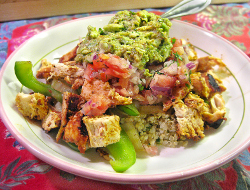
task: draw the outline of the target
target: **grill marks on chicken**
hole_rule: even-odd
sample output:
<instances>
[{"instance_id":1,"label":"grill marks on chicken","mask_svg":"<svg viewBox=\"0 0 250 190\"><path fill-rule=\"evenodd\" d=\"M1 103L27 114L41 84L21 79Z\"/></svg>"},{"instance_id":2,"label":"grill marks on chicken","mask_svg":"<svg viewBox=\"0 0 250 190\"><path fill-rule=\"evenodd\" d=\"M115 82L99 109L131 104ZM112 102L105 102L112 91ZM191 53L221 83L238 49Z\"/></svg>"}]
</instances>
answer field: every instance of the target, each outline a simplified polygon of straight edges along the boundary
<instances>
[{"instance_id":1,"label":"grill marks on chicken","mask_svg":"<svg viewBox=\"0 0 250 190\"><path fill-rule=\"evenodd\" d=\"M177 132L179 136L184 136L189 139L193 139L197 141L205 136L204 133L204 123L202 119L202 115L200 111L198 111L202 109L200 107L204 106L204 101L201 99L197 97L192 97L191 93L188 98L184 99L184 102L181 100L174 102L173 106L177 120L178 124L178 128Z\"/></svg>"},{"instance_id":2,"label":"grill marks on chicken","mask_svg":"<svg viewBox=\"0 0 250 190\"><path fill-rule=\"evenodd\" d=\"M78 111L77 113L70 117L70 119L67 124L64 130L64 134L63 139L67 142L74 143L77 145L80 152L81 153L85 153L88 139L88 133L86 127L83 122L82 120L83 114L81 111Z\"/></svg>"},{"instance_id":3,"label":"grill marks on chicken","mask_svg":"<svg viewBox=\"0 0 250 190\"><path fill-rule=\"evenodd\" d=\"M65 128L71 116L73 116L80 110L80 106L84 101L81 96L73 93L67 92L66 91L63 95L62 110L61 114L62 116L61 120L61 124L60 128L56 137L56 138L57 143L62 136Z\"/></svg>"}]
</instances>

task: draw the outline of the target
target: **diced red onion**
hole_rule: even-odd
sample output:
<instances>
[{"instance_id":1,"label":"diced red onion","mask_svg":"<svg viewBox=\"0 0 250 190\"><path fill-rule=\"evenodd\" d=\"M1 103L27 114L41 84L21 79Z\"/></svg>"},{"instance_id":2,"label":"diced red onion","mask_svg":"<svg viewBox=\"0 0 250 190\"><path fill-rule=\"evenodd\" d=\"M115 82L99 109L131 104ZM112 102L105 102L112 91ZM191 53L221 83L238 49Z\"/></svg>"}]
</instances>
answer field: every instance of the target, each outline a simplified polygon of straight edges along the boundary
<instances>
[{"instance_id":1,"label":"diced red onion","mask_svg":"<svg viewBox=\"0 0 250 190\"><path fill-rule=\"evenodd\" d=\"M151 88L153 92L157 94L158 93L154 91L163 92L165 94L169 95L169 97L172 93L172 88L168 87L162 87L156 86L152 86Z\"/></svg>"},{"instance_id":2,"label":"diced red onion","mask_svg":"<svg viewBox=\"0 0 250 190\"><path fill-rule=\"evenodd\" d=\"M164 67L161 71L166 74L171 75L176 75L178 72L178 67L177 63L173 63L167 67Z\"/></svg>"},{"instance_id":3,"label":"diced red onion","mask_svg":"<svg viewBox=\"0 0 250 190\"><path fill-rule=\"evenodd\" d=\"M186 64L186 67L190 70L196 66L193 62L190 62Z\"/></svg>"},{"instance_id":4,"label":"diced red onion","mask_svg":"<svg viewBox=\"0 0 250 190\"><path fill-rule=\"evenodd\" d=\"M85 104L90 105L92 102L92 100L92 99L90 100Z\"/></svg>"},{"instance_id":5,"label":"diced red onion","mask_svg":"<svg viewBox=\"0 0 250 190\"><path fill-rule=\"evenodd\" d=\"M92 53L95 54L93 56L93 60L94 60L98 59L98 55L96 53Z\"/></svg>"}]
</instances>

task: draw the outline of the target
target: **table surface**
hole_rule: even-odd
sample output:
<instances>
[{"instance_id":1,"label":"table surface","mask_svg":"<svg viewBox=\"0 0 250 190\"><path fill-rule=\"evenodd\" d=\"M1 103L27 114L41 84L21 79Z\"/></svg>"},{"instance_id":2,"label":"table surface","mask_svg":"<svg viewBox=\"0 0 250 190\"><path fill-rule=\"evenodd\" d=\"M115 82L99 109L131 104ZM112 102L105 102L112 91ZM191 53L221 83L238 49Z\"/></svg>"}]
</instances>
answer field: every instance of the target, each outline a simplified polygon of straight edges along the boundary
<instances>
[{"instance_id":1,"label":"table surface","mask_svg":"<svg viewBox=\"0 0 250 190\"><path fill-rule=\"evenodd\" d=\"M45 190L56 189L113 189L117 190L122 189L143 189L147 190L152 189L244 189L250 189L250 147L233 160L221 167L215 170L196 177L180 181L156 184L117 184L98 181L80 177L60 170L49 165L40 160L27 151L22 145L18 143L8 131L0 119L0 140L1 144L0 155L0 189L47 189ZM250 57L250 1L249 3L235 4L211 5L200 13L178 18L183 21L191 23L207 29L225 38L238 47ZM116 12L105 12L103 13L88 13L73 15L69 15L46 18L38 19L23 20L0 23L0 69L8 56L19 46L25 41L36 34L50 27L63 22L92 15L114 13ZM168 9L163 8L161 9L145 9L160 15Z\"/></svg>"}]
</instances>

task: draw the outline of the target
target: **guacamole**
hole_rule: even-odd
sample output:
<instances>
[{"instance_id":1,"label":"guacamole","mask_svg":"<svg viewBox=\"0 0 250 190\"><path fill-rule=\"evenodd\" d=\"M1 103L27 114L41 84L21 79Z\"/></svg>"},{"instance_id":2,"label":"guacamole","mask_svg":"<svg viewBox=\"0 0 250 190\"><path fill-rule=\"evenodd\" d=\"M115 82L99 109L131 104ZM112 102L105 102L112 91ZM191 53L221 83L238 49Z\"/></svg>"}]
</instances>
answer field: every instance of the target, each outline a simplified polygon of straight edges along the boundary
<instances>
[{"instance_id":1,"label":"guacamole","mask_svg":"<svg viewBox=\"0 0 250 190\"><path fill-rule=\"evenodd\" d=\"M99 28L98 30L94 27L88 25L88 32L85 38L80 45L77 51L77 55L75 59L78 62L87 61L89 56L93 55L93 53L97 54L102 53L110 53L115 54L130 61L132 65L141 69L145 68L147 63L164 62L169 55L172 47L171 39L169 37L169 30L172 24L169 20L143 10L136 13L129 11L121 11L117 13L103 29Z\"/></svg>"}]
</instances>

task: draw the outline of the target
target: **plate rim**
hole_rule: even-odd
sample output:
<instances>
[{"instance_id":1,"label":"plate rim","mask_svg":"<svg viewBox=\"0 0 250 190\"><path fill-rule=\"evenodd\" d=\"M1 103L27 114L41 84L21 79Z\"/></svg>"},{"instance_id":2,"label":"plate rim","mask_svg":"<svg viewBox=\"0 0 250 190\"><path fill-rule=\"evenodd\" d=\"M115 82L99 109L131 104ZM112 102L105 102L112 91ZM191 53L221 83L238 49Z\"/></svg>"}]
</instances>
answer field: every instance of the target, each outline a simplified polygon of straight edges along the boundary
<instances>
[{"instance_id":1,"label":"plate rim","mask_svg":"<svg viewBox=\"0 0 250 190\"><path fill-rule=\"evenodd\" d=\"M178 171L165 174L146 174L140 175L136 174L116 173L106 172L88 168L84 168L84 170L73 164L65 161L60 158L60 164L52 160L53 156L51 156L41 149L29 143L29 141L23 137L11 122L1 103L0 108L0 117L2 121L6 127L18 142L24 146L29 152L45 162L55 167L74 174L79 176L101 181L117 183L154 183L169 182L189 178L203 174L216 169L217 168L232 160L236 157L250 145L250 136L241 144L236 148L230 151L226 155L220 156L219 161L211 161L203 165L184 170L181 172ZM1 86L5 69L12 58L23 46L38 35L44 32L47 32L63 25L66 25L70 23L88 19L106 17L112 16L115 14L105 14L101 15L97 15L80 18L65 22L51 27L38 33L27 40L18 47L7 59L3 65L0 71L0 86ZM172 21L181 23L209 33L224 41L235 49L250 62L250 58L242 51L236 46L229 41L222 37L206 29L196 25L186 22L178 20L173 19ZM1 87L0 90L0 102L2 102L2 98ZM73 173L71 169L74 169Z\"/></svg>"}]
</instances>

